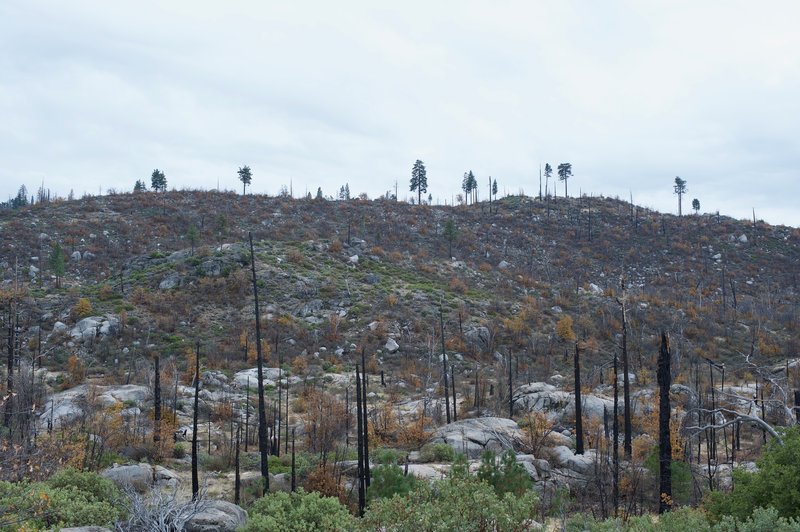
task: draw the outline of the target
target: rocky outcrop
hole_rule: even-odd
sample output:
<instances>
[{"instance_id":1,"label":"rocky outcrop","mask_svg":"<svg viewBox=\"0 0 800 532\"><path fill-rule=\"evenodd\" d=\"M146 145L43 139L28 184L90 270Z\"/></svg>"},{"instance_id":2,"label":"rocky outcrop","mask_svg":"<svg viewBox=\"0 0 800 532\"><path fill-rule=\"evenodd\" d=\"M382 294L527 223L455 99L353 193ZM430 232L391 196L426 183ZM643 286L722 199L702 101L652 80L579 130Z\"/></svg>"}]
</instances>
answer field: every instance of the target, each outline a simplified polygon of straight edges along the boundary
<instances>
[{"instance_id":1,"label":"rocky outcrop","mask_svg":"<svg viewBox=\"0 0 800 532\"><path fill-rule=\"evenodd\" d=\"M153 488L176 488L179 481L178 476L173 472L161 466L153 466L143 463L128 465L115 465L101 472L101 476L105 477L122 489L132 488L141 493L143 493Z\"/></svg>"},{"instance_id":2,"label":"rocky outcrop","mask_svg":"<svg viewBox=\"0 0 800 532\"><path fill-rule=\"evenodd\" d=\"M92 386L83 384L52 395L45 403L39 416L39 425L45 429L50 423L54 429L76 420L83 416L88 406L95 403L103 407L110 407L120 403L137 406L142 406L151 396L151 392L148 387L139 385L97 386Z\"/></svg>"},{"instance_id":3,"label":"rocky outcrop","mask_svg":"<svg viewBox=\"0 0 800 532\"><path fill-rule=\"evenodd\" d=\"M522 440L523 433L515 421L506 418L488 417L457 421L438 428L431 439L431 443L445 443L451 446L458 453L463 453L469 458L478 458L486 449L499 453L507 449L513 449L514 442Z\"/></svg>"},{"instance_id":4,"label":"rocky outcrop","mask_svg":"<svg viewBox=\"0 0 800 532\"><path fill-rule=\"evenodd\" d=\"M464 337L471 348L481 351L485 351L488 350L490 341L490 333L488 328L483 326L475 327L465 330Z\"/></svg>"},{"instance_id":5,"label":"rocky outcrop","mask_svg":"<svg viewBox=\"0 0 800 532\"><path fill-rule=\"evenodd\" d=\"M235 504L219 500L212 500L206 502L201 510L187 521L184 528L185 532L234 532L240 527L245 525L248 517L247 512Z\"/></svg>"},{"instance_id":6,"label":"rocky outcrop","mask_svg":"<svg viewBox=\"0 0 800 532\"><path fill-rule=\"evenodd\" d=\"M520 386L515 390L513 400L516 407L529 412L543 412L554 422L574 423L575 411L574 395L570 392L563 391L552 385L542 382L538 382ZM609 412L613 412L613 399L596 394L583 394L582 403L584 419L592 419L602 422L604 414L604 408Z\"/></svg>"},{"instance_id":7,"label":"rocky outcrop","mask_svg":"<svg viewBox=\"0 0 800 532\"><path fill-rule=\"evenodd\" d=\"M234 386L241 388L246 388L248 384L248 378L251 387L256 387L258 382L258 373L257 368L252 368L240 371L234 374L233 380ZM278 380L280 373L281 381L285 382L287 378L286 373L279 370L279 368L270 368L264 367L263 370L264 385L275 386ZM294 383L300 380L296 377L288 377L289 383Z\"/></svg>"},{"instance_id":8,"label":"rocky outcrop","mask_svg":"<svg viewBox=\"0 0 800 532\"><path fill-rule=\"evenodd\" d=\"M91 341L97 336L104 336L117 334L120 329L119 317L110 314L103 317L99 316L88 317L81 320L71 329L70 334L71 337L82 342L87 342Z\"/></svg>"}]
</instances>

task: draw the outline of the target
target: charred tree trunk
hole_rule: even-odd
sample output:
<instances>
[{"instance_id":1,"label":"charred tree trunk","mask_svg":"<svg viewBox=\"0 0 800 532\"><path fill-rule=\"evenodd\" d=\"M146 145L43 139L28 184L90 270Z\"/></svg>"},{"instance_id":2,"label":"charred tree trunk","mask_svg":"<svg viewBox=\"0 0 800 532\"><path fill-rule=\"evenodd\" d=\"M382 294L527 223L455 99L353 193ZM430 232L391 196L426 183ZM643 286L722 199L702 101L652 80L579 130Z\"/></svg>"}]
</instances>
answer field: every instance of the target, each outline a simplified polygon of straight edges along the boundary
<instances>
[{"instance_id":1,"label":"charred tree trunk","mask_svg":"<svg viewBox=\"0 0 800 532\"><path fill-rule=\"evenodd\" d=\"M357 417L357 449L358 465L357 469L358 483L358 515L362 518L365 508L365 489L364 466L363 439L363 426L361 412L361 378L359 372L359 367L356 363L355 373L356 379L356 395Z\"/></svg>"},{"instance_id":2,"label":"charred tree trunk","mask_svg":"<svg viewBox=\"0 0 800 532\"><path fill-rule=\"evenodd\" d=\"M14 395L13 390L14 386L13 371L14 373L15 329L13 315L10 304L9 306L8 321L7 356L7 378L6 397L3 426L9 430L9 438L11 438L11 423L13 411L13 402Z\"/></svg>"},{"instance_id":3,"label":"charred tree trunk","mask_svg":"<svg viewBox=\"0 0 800 532\"><path fill-rule=\"evenodd\" d=\"M362 438L363 446L364 468L364 473L365 489L369 488L371 481L371 475L369 457L368 417L367 404L367 382L365 362L365 354L363 346L362 349L362 391L362 397L361 401L363 421L363 433Z\"/></svg>"},{"instance_id":4,"label":"charred tree trunk","mask_svg":"<svg viewBox=\"0 0 800 532\"><path fill-rule=\"evenodd\" d=\"M240 479L240 449L241 427L237 423L235 447L235 481L234 504L239 505L240 503L241 477Z\"/></svg>"},{"instance_id":5,"label":"charred tree trunk","mask_svg":"<svg viewBox=\"0 0 800 532\"><path fill-rule=\"evenodd\" d=\"M247 380L245 410L245 453L248 452L249 432L250 405L249 401L250 379L248 375Z\"/></svg>"},{"instance_id":6,"label":"charred tree trunk","mask_svg":"<svg viewBox=\"0 0 800 532\"><path fill-rule=\"evenodd\" d=\"M256 344L257 352L258 404L259 424L258 428L259 442L260 468L263 484L263 494L269 493L269 472L268 459L269 451L268 446L266 408L264 394L263 371L263 352L261 340L260 319L260 314L255 266L255 258L252 237L252 233L248 233L251 259L252 284L254 293L255 309Z\"/></svg>"},{"instance_id":7,"label":"charred tree trunk","mask_svg":"<svg viewBox=\"0 0 800 532\"><path fill-rule=\"evenodd\" d=\"M659 389L659 490L660 497L659 513L670 511L672 504L671 459L672 453L670 431L670 416L671 412L669 392L671 384L670 357L669 343L666 334L662 332L658 363L657 378Z\"/></svg>"},{"instance_id":8,"label":"charred tree trunk","mask_svg":"<svg viewBox=\"0 0 800 532\"><path fill-rule=\"evenodd\" d=\"M581 456L584 452L584 446L582 420L581 378L580 377L580 359L578 343L575 343L574 362L575 408L576 424L575 422L576 438L576 449L575 454L580 454Z\"/></svg>"},{"instance_id":9,"label":"charred tree trunk","mask_svg":"<svg viewBox=\"0 0 800 532\"><path fill-rule=\"evenodd\" d=\"M160 356L156 353L154 356L154 426L153 441L157 447L156 452L160 454L158 450L160 446L161 434L161 398L160 375Z\"/></svg>"},{"instance_id":10,"label":"charred tree trunk","mask_svg":"<svg viewBox=\"0 0 800 532\"><path fill-rule=\"evenodd\" d=\"M447 362L447 358L445 346L443 319L443 312L440 305L440 325L441 333L442 353L443 377L446 412L446 420L448 424L451 422L448 379Z\"/></svg>"},{"instance_id":11,"label":"charred tree trunk","mask_svg":"<svg viewBox=\"0 0 800 532\"><path fill-rule=\"evenodd\" d=\"M276 433L276 438L275 455L279 457L280 455L281 432L282 412L281 374L282 370L281 368L282 362L281 355L279 351L279 333L276 331L275 338L275 350L278 362L278 368L279 370L277 386L277 393L278 397L276 421L277 428Z\"/></svg>"},{"instance_id":12,"label":"charred tree trunk","mask_svg":"<svg viewBox=\"0 0 800 532\"><path fill-rule=\"evenodd\" d=\"M508 384L509 418L513 420L513 392L512 369L512 355L509 351L508 362Z\"/></svg>"},{"instance_id":13,"label":"charred tree trunk","mask_svg":"<svg viewBox=\"0 0 800 532\"><path fill-rule=\"evenodd\" d=\"M285 427L285 450L284 448L285 454L288 453L289 424L289 383L287 378L287 382L285 390L285 415L283 423Z\"/></svg>"},{"instance_id":14,"label":"charred tree trunk","mask_svg":"<svg viewBox=\"0 0 800 532\"><path fill-rule=\"evenodd\" d=\"M796 423L800 425L800 390L795 390L794 393L794 404L796 420Z\"/></svg>"},{"instance_id":15,"label":"charred tree trunk","mask_svg":"<svg viewBox=\"0 0 800 532\"><path fill-rule=\"evenodd\" d=\"M619 501L619 441L618 404L619 400L618 371L618 362L617 353L615 349L614 353L613 366L614 377L613 386L614 393L612 434L613 438L613 474L612 503L614 507L614 516L617 516Z\"/></svg>"},{"instance_id":16,"label":"charred tree trunk","mask_svg":"<svg viewBox=\"0 0 800 532\"><path fill-rule=\"evenodd\" d=\"M457 413L456 386L454 372L454 368L451 364L450 368L451 372L451 380L450 378L452 390L453 406L453 422L457 421Z\"/></svg>"},{"instance_id":17,"label":"charred tree trunk","mask_svg":"<svg viewBox=\"0 0 800 532\"><path fill-rule=\"evenodd\" d=\"M195 375L194 380L195 388L193 414L192 454L191 462L192 470L192 500L197 500L199 490L198 467L198 421L199 399L199 389L200 385L199 374L199 361L200 355L199 342L196 345Z\"/></svg>"},{"instance_id":18,"label":"charred tree trunk","mask_svg":"<svg viewBox=\"0 0 800 532\"><path fill-rule=\"evenodd\" d=\"M291 460L291 492L296 492L296 472L295 449L295 429L293 426L292 431L292 437Z\"/></svg>"},{"instance_id":19,"label":"charred tree trunk","mask_svg":"<svg viewBox=\"0 0 800 532\"><path fill-rule=\"evenodd\" d=\"M625 284L624 279L621 281L622 297L620 302L622 309L622 348L623 382L623 397L624 405L623 409L624 421L624 437L623 446L625 459L630 460L632 452L632 417L630 393L629 370L629 359L627 345L627 325L625 291Z\"/></svg>"}]
</instances>

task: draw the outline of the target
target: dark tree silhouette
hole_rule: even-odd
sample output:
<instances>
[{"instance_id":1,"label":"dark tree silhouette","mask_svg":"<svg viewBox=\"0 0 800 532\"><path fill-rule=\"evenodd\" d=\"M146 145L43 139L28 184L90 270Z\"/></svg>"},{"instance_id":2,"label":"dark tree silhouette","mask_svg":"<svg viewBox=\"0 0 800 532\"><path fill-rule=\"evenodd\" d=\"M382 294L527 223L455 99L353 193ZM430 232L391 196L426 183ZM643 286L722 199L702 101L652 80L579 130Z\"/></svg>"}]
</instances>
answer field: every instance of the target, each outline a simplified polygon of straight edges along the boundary
<instances>
[{"instance_id":1,"label":"dark tree silhouette","mask_svg":"<svg viewBox=\"0 0 800 532\"><path fill-rule=\"evenodd\" d=\"M563 181L565 186L565 198L568 197L568 180L572 175L572 167L571 163L561 163L558 167L559 180Z\"/></svg>"},{"instance_id":2,"label":"dark tree silhouette","mask_svg":"<svg viewBox=\"0 0 800 532\"><path fill-rule=\"evenodd\" d=\"M418 204L421 204L421 197L423 193L427 192L427 185L428 187L426 169L423 162L418 159L415 162L412 168L412 175L410 183L410 191L418 191Z\"/></svg>"},{"instance_id":3,"label":"dark tree silhouette","mask_svg":"<svg viewBox=\"0 0 800 532\"><path fill-rule=\"evenodd\" d=\"M166 191L167 181L164 172L158 169L154 169L151 175L151 187L154 191L158 192L162 192Z\"/></svg>"},{"instance_id":4,"label":"dark tree silhouette","mask_svg":"<svg viewBox=\"0 0 800 532\"><path fill-rule=\"evenodd\" d=\"M63 250L59 244L55 243L51 252L49 260L49 264L53 274L56 278L56 288L60 288L60 281L65 272L65 262Z\"/></svg>"},{"instance_id":5,"label":"dark tree silhouette","mask_svg":"<svg viewBox=\"0 0 800 532\"><path fill-rule=\"evenodd\" d=\"M246 192L246 187L250 185L252 180L252 174L251 170L249 166L245 165L246 166L239 167L238 172L237 171L239 180L243 183L243 196Z\"/></svg>"},{"instance_id":6,"label":"dark tree silhouette","mask_svg":"<svg viewBox=\"0 0 800 532\"><path fill-rule=\"evenodd\" d=\"M675 193L678 197L678 210L679 216L682 216L682 195L687 192L686 181L676 176L674 182L673 188Z\"/></svg>"},{"instance_id":7,"label":"dark tree silhouette","mask_svg":"<svg viewBox=\"0 0 800 532\"><path fill-rule=\"evenodd\" d=\"M477 182L476 178L471 170L464 173L462 181L462 189L465 193L465 201L469 204L470 200L474 203L474 196L473 191L477 191Z\"/></svg>"},{"instance_id":8,"label":"dark tree silhouette","mask_svg":"<svg viewBox=\"0 0 800 532\"><path fill-rule=\"evenodd\" d=\"M701 208L699 199L695 198L692 202L692 207L695 212L695 214L698 214L700 209Z\"/></svg>"},{"instance_id":9,"label":"dark tree silhouette","mask_svg":"<svg viewBox=\"0 0 800 532\"><path fill-rule=\"evenodd\" d=\"M552 166L548 163L546 163L545 166L544 170L545 182L545 196L549 196L549 180L552 176L552 171L553 173Z\"/></svg>"},{"instance_id":10,"label":"dark tree silhouette","mask_svg":"<svg viewBox=\"0 0 800 532\"><path fill-rule=\"evenodd\" d=\"M456 227L454 220L450 217L445 223L443 231L443 235L448 242L448 258L452 258L452 244L456 239L458 235L458 230Z\"/></svg>"}]
</instances>

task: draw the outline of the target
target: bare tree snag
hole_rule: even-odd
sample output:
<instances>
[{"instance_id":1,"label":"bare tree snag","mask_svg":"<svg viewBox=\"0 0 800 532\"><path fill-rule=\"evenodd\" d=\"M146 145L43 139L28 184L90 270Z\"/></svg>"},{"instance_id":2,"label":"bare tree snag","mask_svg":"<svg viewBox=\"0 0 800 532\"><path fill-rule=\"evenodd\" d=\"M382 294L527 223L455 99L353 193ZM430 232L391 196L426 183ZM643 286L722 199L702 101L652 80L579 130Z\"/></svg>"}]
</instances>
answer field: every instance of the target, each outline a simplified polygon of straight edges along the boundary
<instances>
[{"instance_id":1,"label":"bare tree snag","mask_svg":"<svg viewBox=\"0 0 800 532\"><path fill-rule=\"evenodd\" d=\"M199 342L196 345L195 368L194 384L195 388L193 414L192 454L191 460L192 470L192 499L197 500L199 490L198 467L198 421L199 399L199 388L200 384L199 373L199 365L200 355Z\"/></svg>"},{"instance_id":2,"label":"bare tree snag","mask_svg":"<svg viewBox=\"0 0 800 532\"><path fill-rule=\"evenodd\" d=\"M448 424L451 422L449 394L447 363L447 358L445 346L445 341L443 319L443 311L441 305L439 308L442 352L442 358L443 370L442 374L445 399L446 413L446 420Z\"/></svg>"},{"instance_id":3,"label":"bare tree snag","mask_svg":"<svg viewBox=\"0 0 800 532\"><path fill-rule=\"evenodd\" d=\"M657 373L657 380L659 388L659 490L660 497L659 506L659 514L669 511L672 506L671 455L670 418L671 412L669 395L671 384L670 361L671 357L668 340L666 335L662 330Z\"/></svg>"},{"instance_id":4,"label":"bare tree snag","mask_svg":"<svg viewBox=\"0 0 800 532\"><path fill-rule=\"evenodd\" d=\"M266 408L264 396L263 369L263 350L261 341L260 314L255 266L255 259L252 236L252 232L248 232L251 260L252 283L254 295L255 307L257 362L258 411L259 417L258 433L259 438L260 469L263 482L263 490L264 494L269 493L269 470L268 459L269 451L268 446Z\"/></svg>"},{"instance_id":5,"label":"bare tree snag","mask_svg":"<svg viewBox=\"0 0 800 532\"><path fill-rule=\"evenodd\" d=\"M575 343L574 360L574 380L575 390L574 394L575 406L575 414L576 420L575 424L576 436L576 449L575 454L583 455L584 451L584 441L583 436L582 413L581 383L580 370L580 359L578 342Z\"/></svg>"}]
</instances>

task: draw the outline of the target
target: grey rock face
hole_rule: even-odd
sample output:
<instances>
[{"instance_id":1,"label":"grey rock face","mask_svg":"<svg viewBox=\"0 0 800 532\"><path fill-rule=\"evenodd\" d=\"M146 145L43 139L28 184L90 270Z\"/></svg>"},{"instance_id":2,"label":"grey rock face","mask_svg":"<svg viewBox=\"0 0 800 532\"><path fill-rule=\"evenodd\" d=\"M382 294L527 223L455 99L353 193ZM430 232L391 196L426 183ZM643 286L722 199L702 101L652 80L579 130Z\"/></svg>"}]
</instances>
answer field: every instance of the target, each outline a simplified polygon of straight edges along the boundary
<instances>
[{"instance_id":1,"label":"grey rock face","mask_svg":"<svg viewBox=\"0 0 800 532\"><path fill-rule=\"evenodd\" d=\"M515 421L506 418L488 417L462 420L440 427L435 431L431 443L446 443L459 453L463 453L469 458L478 458L486 450L491 450L497 453L513 448L513 443L523 438L523 433Z\"/></svg>"},{"instance_id":2,"label":"grey rock face","mask_svg":"<svg viewBox=\"0 0 800 532\"><path fill-rule=\"evenodd\" d=\"M173 289L177 287L181 284L181 278L179 274L175 272L173 272L163 279L159 284L159 290L169 290Z\"/></svg>"}]
</instances>

